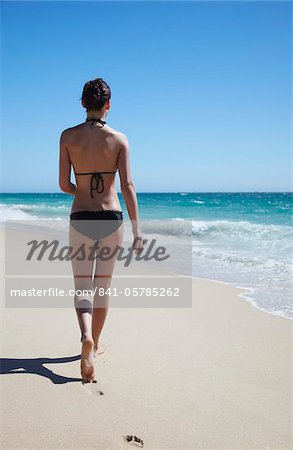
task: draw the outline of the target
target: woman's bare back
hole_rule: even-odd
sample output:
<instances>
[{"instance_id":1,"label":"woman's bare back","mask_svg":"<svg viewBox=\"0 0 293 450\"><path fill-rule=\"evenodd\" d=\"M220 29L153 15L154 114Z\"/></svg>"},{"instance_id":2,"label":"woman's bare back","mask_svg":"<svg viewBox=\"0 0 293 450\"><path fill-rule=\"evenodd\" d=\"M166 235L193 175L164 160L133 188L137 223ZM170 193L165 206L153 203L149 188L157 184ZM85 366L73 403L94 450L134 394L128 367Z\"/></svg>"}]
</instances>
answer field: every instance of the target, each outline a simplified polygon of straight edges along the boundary
<instances>
[{"instance_id":1,"label":"woman's bare back","mask_svg":"<svg viewBox=\"0 0 293 450\"><path fill-rule=\"evenodd\" d=\"M91 190L92 175L77 175L81 173L106 172L115 172L118 167L118 159L122 141L124 135L107 125L102 126L100 123L94 123L92 129L89 121L68 129L63 132L63 136L71 163L75 174L76 184L76 189L74 201L72 205L72 212L76 211L85 210L95 211L102 210L121 210L121 206L119 200L116 189L115 177L115 173L102 174L103 190Z\"/></svg>"}]
</instances>

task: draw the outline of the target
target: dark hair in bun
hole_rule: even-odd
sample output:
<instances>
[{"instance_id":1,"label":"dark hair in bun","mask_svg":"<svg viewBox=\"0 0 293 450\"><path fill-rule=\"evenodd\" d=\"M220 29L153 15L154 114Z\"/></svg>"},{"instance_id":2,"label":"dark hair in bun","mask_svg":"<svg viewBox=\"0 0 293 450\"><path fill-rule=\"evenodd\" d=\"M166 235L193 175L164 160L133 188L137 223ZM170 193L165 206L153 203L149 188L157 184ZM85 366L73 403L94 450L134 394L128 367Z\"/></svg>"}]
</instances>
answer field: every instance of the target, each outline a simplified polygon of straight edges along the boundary
<instances>
[{"instance_id":1,"label":"dark hair in bun","mask_svg":"<svg viewBox=\"0 0 293 450\"><path fill-rule=\"evenodd\" d=\"M111 97L111 92L110 88L106 82L101 78L97 78L97 79L89 81L84 85L82 95L82 99L83 105L87 111L92 110L100 110Z\"/></svg>"}]
</instances>

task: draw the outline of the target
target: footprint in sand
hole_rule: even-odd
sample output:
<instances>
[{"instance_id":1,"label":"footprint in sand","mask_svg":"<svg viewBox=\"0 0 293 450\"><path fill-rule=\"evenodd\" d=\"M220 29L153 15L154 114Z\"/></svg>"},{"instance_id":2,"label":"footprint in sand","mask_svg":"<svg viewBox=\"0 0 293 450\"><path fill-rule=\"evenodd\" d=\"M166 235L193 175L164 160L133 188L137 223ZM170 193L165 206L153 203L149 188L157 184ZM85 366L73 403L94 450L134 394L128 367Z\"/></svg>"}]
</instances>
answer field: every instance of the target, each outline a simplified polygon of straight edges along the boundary
<instances>
[{"instance_id":1,"label":"footprint in sand","mask_svg":"<svg viewBox=\"0 0 293 450\"><path fill-rule=\"evenodd\" d=\"M143 447L144 445L144 441L136 436L130 435L124 435L126 436L122 436L124 442L130 443L139 444L140 447Z\"/></svg>"},{"instance_id":2,"label":"footprint in sand","mask_svg":"<svg viewBox=\"0 0 293 450\"><path fill-rule=\"evenodd\" d=\"M100 390L96 384L98 383L96 379L94 382L90 383L83 383L84 388L88 391L87 392L96 397L99 397L104 395L104 392Z\"/></svg>"}]
</instances>

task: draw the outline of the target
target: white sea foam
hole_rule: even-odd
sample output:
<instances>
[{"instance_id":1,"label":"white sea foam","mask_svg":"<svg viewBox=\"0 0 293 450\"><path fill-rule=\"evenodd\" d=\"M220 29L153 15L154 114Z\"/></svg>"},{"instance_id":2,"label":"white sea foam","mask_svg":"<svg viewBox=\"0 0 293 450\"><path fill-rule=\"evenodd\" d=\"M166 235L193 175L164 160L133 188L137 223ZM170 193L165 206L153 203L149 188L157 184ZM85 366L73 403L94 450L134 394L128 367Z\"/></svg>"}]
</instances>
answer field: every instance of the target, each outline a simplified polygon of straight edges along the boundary
<instances>
[{"instance_id":1,"label":"white sea foam","mask_svg":"<svg viewBox=\"0 0 293 450\"><path fill-rule=\"evenodd\" d=\"M27 206L25 205L6 205L0 204L0 213L1 221L10 220L17 220L34 219L38 219L38 217L37 216L32 214L24 210L23 206Z\"/></svg>"},{"instance_id":2,"label":"white sea foam","mask_svg":"<svg viewBox=\"0 0 293 450\"><path fill-rule=\"evenodd\" d=\"M34 219L38 220L43 219L61 219L66 218L69 213L69 208L63 204L57 205L53 205L42 203L38 204L0 204L0 216L2 221L9 220L17 220Z\"/></svg>"},{"instance_id":3,"label":"white sea foam","mask_svg":"<svg viewBox=\"0 0 293 450\"><path fill-rule=\"evenodd\" d=\"M293 262L292 258L293 250L293 228L285 225L257 224L246 221L231 221L225 220L205 221L175 220L150 220L142 225L142 230L146 237L150 234L163 235L166 243L170 239L185 240L190 238L192 255L192 272L194 276L226 282L251 290L246 297L254 306L274 314L281 315L287 318L293 318L292 302L293 296Z\"/></svg>"},{"instance_id":4,"label":"white sea foam","mask_svg":"<svg viewBox=\"0 0 293 450\"><path fill-rule=\"evenodd\" d=\"M289 226L257 224L246 221L230 221L226 220L204 221L189 220L178 217L174 219L163 219L151 220L143 222L143 231L147 233L154 233L178 236L192 236L198 239L205 237L214 238L235 238L247 239L268 240L272 245L272 240L288 240L288 245L293 237L293 228Z\"/></svg>"}]
</instances>

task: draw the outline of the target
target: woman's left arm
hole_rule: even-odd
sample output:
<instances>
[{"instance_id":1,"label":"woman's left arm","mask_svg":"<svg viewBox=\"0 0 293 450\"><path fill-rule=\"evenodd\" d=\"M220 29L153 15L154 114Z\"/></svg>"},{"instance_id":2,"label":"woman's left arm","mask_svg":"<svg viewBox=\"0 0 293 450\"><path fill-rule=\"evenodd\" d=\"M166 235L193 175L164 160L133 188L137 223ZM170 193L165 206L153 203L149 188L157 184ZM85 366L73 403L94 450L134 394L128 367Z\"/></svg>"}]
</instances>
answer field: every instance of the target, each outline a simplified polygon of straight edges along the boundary
<instances>
[{"instance_id":1,"label":"woman's left arm","mask_svg":"<svg viewBox=\"0 0 293 450\"><path fill-rule=\"evenodd\" d=\"M66 140L65 131L62 131L60 138L60 147L59 170L59 186L62 191L75 196L76 185L72 183L70 178L71 170L71 163L66 144Z\"/></svg>"}]
</instances>

